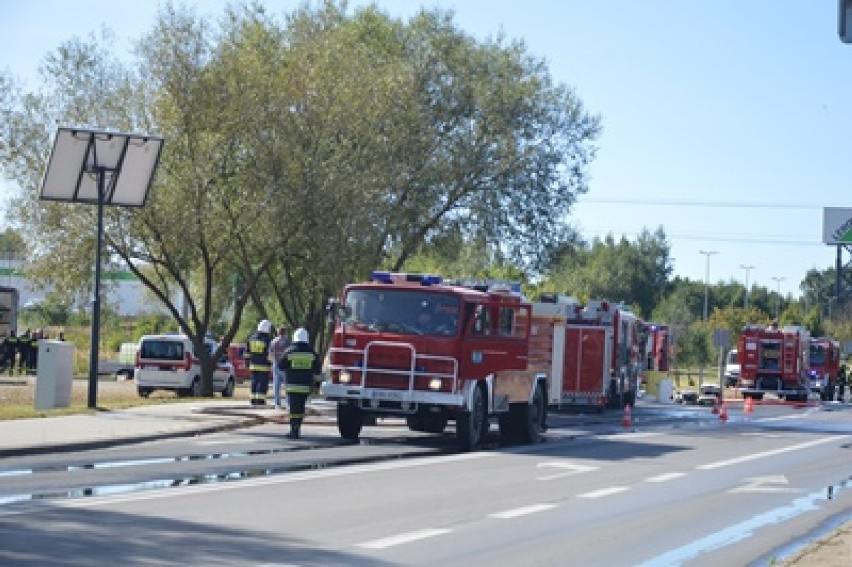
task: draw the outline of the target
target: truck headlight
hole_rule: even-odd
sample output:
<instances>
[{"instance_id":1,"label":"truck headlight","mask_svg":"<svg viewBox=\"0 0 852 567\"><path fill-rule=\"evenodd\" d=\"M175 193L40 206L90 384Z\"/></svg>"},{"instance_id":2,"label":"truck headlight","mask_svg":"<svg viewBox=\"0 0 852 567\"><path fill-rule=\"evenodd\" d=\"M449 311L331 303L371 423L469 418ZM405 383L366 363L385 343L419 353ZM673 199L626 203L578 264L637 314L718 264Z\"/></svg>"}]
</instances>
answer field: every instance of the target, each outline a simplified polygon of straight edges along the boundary
<instances>
[{"instance_id":1,"label":"truck headlight","mask_svg":"<svg viewBox=\"0 0 852 567\"><path fill-rule=\"evenodd\" d=\"M339 374L339 382L342 384L346 384L350 383L351 379L351 373L347 370L341 370Z\"/></svg>"},{"instance_id":2,"label":"truck headlight","mask_svg":"<svg viewBox=\"0 0 852 567\"><path fill-rule=\"evenodd\" d=\"M442 380L438 378L431 378L428 384L429 389L435 391L439 391L441 388L442 384Z\"/></svg>"}]
</instances>

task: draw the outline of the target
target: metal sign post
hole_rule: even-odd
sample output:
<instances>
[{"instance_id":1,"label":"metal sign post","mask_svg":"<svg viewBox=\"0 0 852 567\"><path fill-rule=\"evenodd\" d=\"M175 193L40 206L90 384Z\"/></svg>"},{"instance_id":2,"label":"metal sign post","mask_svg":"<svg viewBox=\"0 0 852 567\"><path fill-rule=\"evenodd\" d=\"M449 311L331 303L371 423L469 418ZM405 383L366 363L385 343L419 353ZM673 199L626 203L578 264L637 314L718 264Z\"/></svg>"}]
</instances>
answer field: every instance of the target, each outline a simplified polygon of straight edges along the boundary
<instances>
[{"instance_id":1,"label":"metal sign post","mask_svg":"<svg viewBox=\"0 0 852 567\"><path fill-rule=\"evenodd\" d=\"M88 401L88 408L97 408L98 352L99 348L101 260L103 232L103 205L144 206L161 153L163 138L155 136L73 128L59 128L43 179L40 198L47 200L97 204L97 234L95 254L95 277L92 302L92 317Z\"/></svg>"}]
</instances>

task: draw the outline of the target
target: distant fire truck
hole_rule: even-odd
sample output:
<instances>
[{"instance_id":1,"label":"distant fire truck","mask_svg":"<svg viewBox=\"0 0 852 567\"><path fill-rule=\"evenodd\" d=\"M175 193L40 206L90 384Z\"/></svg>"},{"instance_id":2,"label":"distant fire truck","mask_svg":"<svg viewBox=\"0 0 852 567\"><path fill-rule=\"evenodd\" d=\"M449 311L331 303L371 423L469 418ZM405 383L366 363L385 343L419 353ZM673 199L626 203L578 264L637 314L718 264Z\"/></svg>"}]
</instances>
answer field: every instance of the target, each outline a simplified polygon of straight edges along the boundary
<instances>
[{"instance_id":1,"label":"distant fire truck","mask_svg":"<svg viewBox=\"0 0 852 567\"><path fill-rule=\"evenodd\" d=\"M840 366L841 351L839 342L825 337L810 338L809 359L809 387L812 392L819 394L823 401L833 400Z\"/></svg>"},{"instance_id":2,"label":"distant fire truck","mask_svg":"<svg viewBox=\"0 0 852 567\"><path fill-rule=\"evenodd\" d=\"M533 330L530 348L530 366L549 375L548 405L559 407L574 406L588 407L601 411L606 407L621 408L635 403L643 355L641 347L645 339L644 325L639 318L623 306L593 299L583 304L571 297L547 295L533 305Z\"/></svg>"},{"instance_id":3,"label":"distant fire truck","mask_svg":"<svg viewBox=\"0 0 852 567\"><path fill-rule=\"evenodd\" d=\"M780 399L791 401L804 401L808 399L809 391L809 372L810 336L808 330L799 326L787 326L782 329L771 328L755 325L747 325L743 330L738 341L738 353L740 365L740 376L738 385L743 396L747 398L762 399L766 393L773 393Z\"/></svg>"},{"instance_id":4,"label":"distant fire truck","mask_svg":"<svg viewBox=\"0 0 852 567\"><path fill-rule=\"evenodd\" d=\"M670 354L671 348L671 331L668 325L653 323L649 323L646 327L646 332L647 340L645 344L645 368L649 370L668 372L671 368Z\"/></svg>"},{"instance_id":5,"label":"distant fire truck","mask_svg":"<svg viewBox=\"0 0 852 567\"><path fill-rule=\"evenodd\" d=\"M383 272L374 272L370 282L347 285L341 301L332 304L334 328L328 367L330 378L322 385L326 399L337 401L337 425L342 438L357 439L364 423L377 416L402 416L411 430L438 433L443 431L450 420L455 422L457 439L464 449L473 449L483 442L492 417L497 417L501 439L526 442L539 441L546 427L548 374L529 367L533 306L521 297L519 287L445 284L440 276Z\"/></svg>"}]
</instances>

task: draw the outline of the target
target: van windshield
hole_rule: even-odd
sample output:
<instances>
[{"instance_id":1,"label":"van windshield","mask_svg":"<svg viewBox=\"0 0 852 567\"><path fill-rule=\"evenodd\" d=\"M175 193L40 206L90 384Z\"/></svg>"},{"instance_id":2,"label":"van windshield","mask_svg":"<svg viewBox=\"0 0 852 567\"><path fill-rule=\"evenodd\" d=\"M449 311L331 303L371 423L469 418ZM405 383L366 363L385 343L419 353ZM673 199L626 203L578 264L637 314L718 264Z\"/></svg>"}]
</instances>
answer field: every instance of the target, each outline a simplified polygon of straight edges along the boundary
<instances>
[{"instance_id":1,"label":"van windshield","mask_svg":"<svg viewBox=\"0 0 852 567\"><path fill-rule=\"evenodd\" d=\"M153 339L149 339L142 342L140 350L140 358L145 359L171 360L178 361L182 360L184 357L183 343L179 341L174 341Z\"/></svg>"}]
</instances>

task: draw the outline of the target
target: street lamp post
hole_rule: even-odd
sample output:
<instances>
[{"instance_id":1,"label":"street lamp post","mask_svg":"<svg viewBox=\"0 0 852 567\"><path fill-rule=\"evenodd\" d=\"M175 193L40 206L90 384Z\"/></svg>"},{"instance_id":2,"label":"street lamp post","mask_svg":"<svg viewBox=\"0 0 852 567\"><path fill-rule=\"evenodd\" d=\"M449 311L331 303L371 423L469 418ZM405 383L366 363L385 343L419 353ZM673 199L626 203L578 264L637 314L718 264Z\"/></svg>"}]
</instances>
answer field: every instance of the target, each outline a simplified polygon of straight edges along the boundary
<instances>
[{"instance_id":1,"label":"street lamp post","mask_svg":"<svg viewBox=\"0 0 852 567\"><path fill-rule=\"evenodd\" d=\"M710 257L713 255L719 253L716 251L708 251L700 250L699 253L706 256L705 286L704 292L703 319L706 323L708 316L708 295L709 277Z\"/></svg>"},{"instance_id":2,"label":"street lamp post","mask_svg":"<svg viewBox=\"0 0 852 567\"><path fill-rule=\"evenodd\" d=\"M779 277L775 276L770 278L776 282L776 290L777 294L776 303L775 318L777 322L779 320L780 312L780 282L786 279L783 277Z\"/></svg>"},{"instance_id":3,"label":"street lamp post","mask_svg":"<svg viewBox=\"0 0 852 567\"><path fill-rule=\"evenodd\" d=\"M741 264L740 268L744 269L746 273L745 282L745 290L744 305L744 309L748 310L749 279L749 274L751 270L755 268L755 266L749 265L745 265Z\"/></svg>"}]
</instances>

